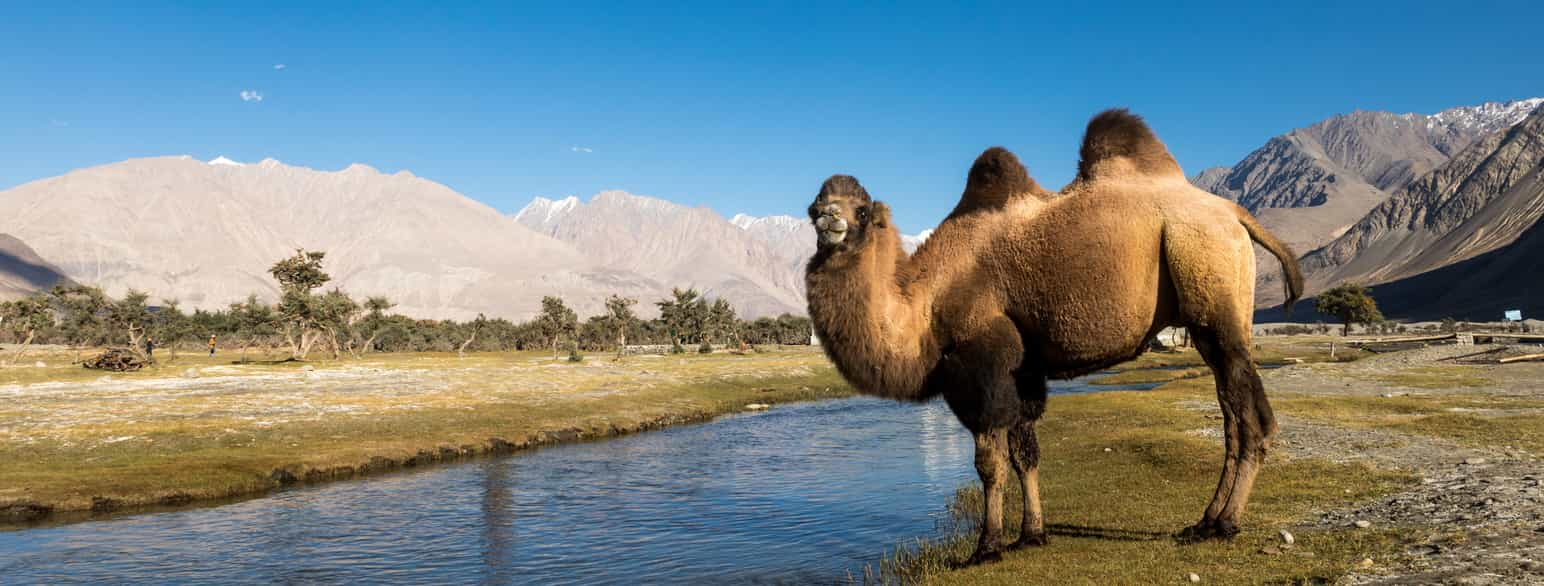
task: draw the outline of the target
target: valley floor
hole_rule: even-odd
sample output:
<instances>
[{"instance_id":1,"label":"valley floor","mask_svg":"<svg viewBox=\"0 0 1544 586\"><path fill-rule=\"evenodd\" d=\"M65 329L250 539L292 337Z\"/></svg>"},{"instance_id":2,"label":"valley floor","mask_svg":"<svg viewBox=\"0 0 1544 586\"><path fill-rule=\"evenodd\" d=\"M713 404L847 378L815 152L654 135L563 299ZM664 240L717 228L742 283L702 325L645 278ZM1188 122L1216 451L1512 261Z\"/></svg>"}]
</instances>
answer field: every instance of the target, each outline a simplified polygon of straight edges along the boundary
<instances>
[{"instance_id":1,"label":"valley floor","mask_svg":"<svg viewBox=\"0 0 1544 586\"><path fill-rule=\"evenodd\" d=\"M542 352L451 354L368 354L362 359L310 362L235 363L231 354L160 356L161 365L132 373L105 373L70 364L75 354L61 351L28 356L24 365L0 370L0 524L78 518L149 506L169 506L262 493L292 483L353 477L489 453L500 453L560 442L588 440L707 418L751 405L844 396L850 392L817 348L785 347L763 353L628 357L617 362L611 355L593 355L577 363Z\"/></svg>"},{"instance_id":2,"label":"valley floor","mask_svg":"<svg viewBox=\"0 0 1544 586\"><path fill-rule=\"evenodd\" d=\"M950 504L953 529L962 537L898 548L872 575L888 580L968 584L1023 583L1189 583L1193 573L1202 583L1535 584L1544 581L1544 393L1544 363L1465 364L1461 358L1485 347L1436 346L1366 357L1352 362L1316 362L1323 354L1312 355L1308 361L1263 373L1282 430L1257 484L1243 533L1231 542L1179 546L1169 535L1196 520L1213 490L1220 458L1221 422L1210 375L1204 370L1172 369L1147 373L1182 378L1146 393L1109 393L1053 397L1039 434L1043 450L1041 480L1051 544L1010 553L1000 563L962 569L950 568L973 549L974 521L980 514L979 486L964 487ZM1293 348L1326 348L1328 337L1256 338L1267 353L1291 355ZM1008 529L1017 530L1016 496L1009 495ZM1155 354L1182 365L1194 353ZM1118 374L1129 380L1143 371Z\"/></svg>"}]
</instances>

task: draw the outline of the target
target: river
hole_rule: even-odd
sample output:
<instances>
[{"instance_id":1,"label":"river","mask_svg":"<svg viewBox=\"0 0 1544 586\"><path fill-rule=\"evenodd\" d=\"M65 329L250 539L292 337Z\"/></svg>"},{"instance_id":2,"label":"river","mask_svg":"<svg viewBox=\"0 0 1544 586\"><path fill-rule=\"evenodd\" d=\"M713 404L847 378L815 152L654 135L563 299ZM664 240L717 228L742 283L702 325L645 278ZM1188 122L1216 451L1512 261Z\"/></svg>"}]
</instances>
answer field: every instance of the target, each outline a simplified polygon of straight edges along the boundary
<instances>
[{"instance_id":1,"label":"river","mask_svg":"<svg viewBox=\"0 0 1544 586\"><path fill-rule=\"evenodd\" d=\"M298 488L224 506L157 513L0 533L0 583L116 582L157 583L681 583L842 583L898 544L938 533L947 499L960 485L974 479L972 442L941 401L921 405L857 398L777 406L770 410L598 442L569 445L379 477ZM1079 380L1053 383L1053 393L1093 390Z\"/></svg>"}]
</instances>

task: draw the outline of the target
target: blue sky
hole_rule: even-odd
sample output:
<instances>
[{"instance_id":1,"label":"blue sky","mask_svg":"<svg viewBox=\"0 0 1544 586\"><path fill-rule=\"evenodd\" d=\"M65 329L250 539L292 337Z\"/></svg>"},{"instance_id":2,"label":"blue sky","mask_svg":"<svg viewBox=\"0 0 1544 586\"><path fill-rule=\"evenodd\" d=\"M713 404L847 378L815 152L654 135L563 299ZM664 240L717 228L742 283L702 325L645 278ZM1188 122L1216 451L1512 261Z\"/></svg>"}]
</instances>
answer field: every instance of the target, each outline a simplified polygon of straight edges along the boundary
<instances>
[{"instance_id":1,"label":"blue sky","mask_svg":"<svg viewBox=\"0 0 1544 586\"><path fill-rule=\"evenodd\" d=\"M1038 7L1015 3L962 6L701 3L422 4L412 3L12 2L0 7L0 188L124 158L176 154L254 161L266 157L325 170L360 161L385 171L409 170L511 213L535 196L585 195L613 188L734 212L800 214L826 175L856 174L876 197L891 202L903 231L934 225L957 199L968 164L982 148L1001 143L1017 152L1040 182L1056 188L1072 176L1082 124L1099 109L1125 105L1146 116L1189 172L1238 160L1270 136L1353 108L1430 112L1457 105L1544 95L1544 62L1529 3L1396 3L1350 6L1306 1L1254 6L1238 2L1169 6L1153 2L1119 2L1083 7Z\"/></svg>"}]
</instances>

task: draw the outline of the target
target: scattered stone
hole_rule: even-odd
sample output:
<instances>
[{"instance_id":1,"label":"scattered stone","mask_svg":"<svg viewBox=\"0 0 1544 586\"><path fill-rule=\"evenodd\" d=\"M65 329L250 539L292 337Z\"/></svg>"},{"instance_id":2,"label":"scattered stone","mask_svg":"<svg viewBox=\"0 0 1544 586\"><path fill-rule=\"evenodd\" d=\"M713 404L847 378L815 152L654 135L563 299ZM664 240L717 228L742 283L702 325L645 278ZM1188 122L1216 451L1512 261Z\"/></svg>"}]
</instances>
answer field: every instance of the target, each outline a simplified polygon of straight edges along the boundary
<instances>
[{"instance_id":1,"label":"scattered stone","mask_svg":"<svg viewBox=\"0 0 1544 586\"><path fill-rule=\"evenodd\" d=\"M1361 528L1363 529L1371 527L1371 522L1364 520L1358 520L1353 523L1357 528Z\"/></svg>"},{"instance_id":2,"label":"scattered stone","mask_svg":"<svg viewBox=\"0 0 1544 586\"><path fill-rule=\"evenodd\" d=\"M295 475L287 470L280 468L275 468L270 475L270 480L285 486L293 484L300 480Z\"/></svg>"},{"instance_id":3,"label":"scattered stone","mask_svg":"<svg viewBox=\"0 0 1544 586\"><path fill-rule=\"evenodd\" d=\"M1113 452L1113 449L1108 447L1107 447L1102 450L1105 452Z\"/></svg>"},{"instance_id":4,"label":"scattered stone","mask_svg":"<svg viewBox=\"0 0 1544 586\"><path fill-rule=\"evenodd\" d=\"M746 405L745 405L744 409L750 411L757 411L766 410L769 408L769 404L757 403L751 403Z\"/></svg>"},{"instance_id":5,"label":"scattered stone","mask_svg":"<svg viewBox=\"0 0 1544 586\"><path fill-rule=\"evenodd\" d=\"M1279 531L1279 536L1283 543L1290 545L1295 544L1295 537L1291 533L1284 529Z\"/></svg>"},{"instance_id":6,"label":"scattered stone","mask_svg":"<svg viewBox=\"0 0 1544 586\"><path fill-rule=\"evenodd\" d=\"M1358 565L1363 568L1369 568L1375 565L1375 562L1370 558L1364 558Z\"/></svg>"},{"instance_id":7,"label":"scattered stone","mask_svg":"<svg viewBox=\"0 0 1544 586\"><path fill-rule=\"evenodd\" d=\"M1265 555L1278 555L1282 553L1281 549L1275 546L1266 546L1258 552Z\"/></svg>"},{"instance_id":8,"label":"scattered stone","mask_svg":"<svg viewBox=\"0 0 1544 586\"><path fill-rule=\"evenodd\" d=\"M47 366L46 362L41 361L37 361L34 363L34 367L39 368L46 368Z\"/></svg>"},{"instance_id":9,"label":"scattered stone","mask_svg":"<svg viewBox=\"0 0 1544 586\"><path fill-rule=\"evenodd\" d=\"M307 372L313 372L316 368L312 365L307 364L302 367L302 371Z\"/></svg>"},{"instance_id":10,"label":"scattered stone","mask_svg":"<svg viewBox=\"0 0 1544 586\"><path fill-rule=\"evenodd\" d=\"M1462 462L1466 465L1479 465L1484 464L1488 461L1482 457L1471 457L1466 459Z\"/></svg>"},{"instance_id":11,"label":"scattered stone","mask_svg":"<svg viewBox=\"0 0 1544 586\"><path fill-rule=\"evenodd\" d=\"M1187 576L1188 581L1192 583L1198 583L1202 580L1199 575L1195 573L1189 573Z\"/></svg>"},{"instance_id":12,"label":"scattered stone","mask_svg":"<svg viewBox=\"0 0 1544 586\"><path fill-rule=\"evenodd\" d=\"M189 368L184 370L181 376L184 378L195 379L200 377L200 373L197 368Z\"/></svg>"}]
</instances>

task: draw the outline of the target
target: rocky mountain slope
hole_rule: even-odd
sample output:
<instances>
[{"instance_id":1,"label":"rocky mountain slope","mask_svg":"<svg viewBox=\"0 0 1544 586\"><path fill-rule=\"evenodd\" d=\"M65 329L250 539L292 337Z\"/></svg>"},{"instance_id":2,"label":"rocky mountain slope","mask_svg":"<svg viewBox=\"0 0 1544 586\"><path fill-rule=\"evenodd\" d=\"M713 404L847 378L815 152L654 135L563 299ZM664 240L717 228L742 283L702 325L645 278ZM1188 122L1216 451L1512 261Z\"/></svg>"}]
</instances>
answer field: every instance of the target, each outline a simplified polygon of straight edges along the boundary
<instances>
[{"instance_id":1,"label":"rocky mountain slope","mask_svg":"<svg viewBox=\"0 0 1544 586\"><path fill-rule=\"evenodd\" d=\"M1344 234L1302 258L1311 291L1345 281L1384 283L1414 276L1457 263L1509 245L1533 228L1544 211L1544 109L1540 109L1522 122L1474 142L1441 167L1415 181L1371 211Z\"/></svg>"},{"instance_id":2,"label":"rocky mountain slope","mask_svg":"<svg viewBox=\"0 0 1544 586\"><path fill-rule=\"evenodd\" d=\"M358 296L384 293L399 303L399 312L422 317L466 318L484 313L520 318L535 313L543 294L562 294L582 312L599 312L605 293L656 294L662 286L641 276L599 267L573 247L509 221L505 216L440 184L402 172L388 175L358 164L334 173L287 165L271 160L245 165L222 158L206 163L183 156L131 160L88 168L0 191L0 231L18 236L75 281L101 286L115 296L134 288L196 308L219 308L255 292L272 300L278 292L266 269L298 247L325 251L333 283Z\"/></svg>"},{"instance_id":3,"label":"rocky mountain slope","mask_svg":"<svg viewBox=\"0 0 1544 586\"><path fill-rule=\"evenodd\" d=\"M802 261L809 257L792 236L786 241L763 240L707 208L694 208L651 197L638 196L621 191L605 191L584 202L572 197L556 201L538 197L514 217L516 223L571 245L602 268L642 275L668 286L695 287L708 296L729 299L742 315L758 316L805 312ZM812 232L807 240L811 252L815 238Z\"/></svg>"},{"instance_id":4,"label":"rocky mountain slope","mask_svg":"<svg viewBox=\"0 0 1544 586\"><path fill-rule=\"evenodd\" d=\"M18 298L40 290L45 290L68 280L59 269L46 261L31 248L19 239L8 234L0 233L0 301Z\"/></svg>"},{"instance_id":5,"label":"rocky mountain slope","mask_svg":"<svg viewBox=\"0 0 1544 586\"><path fill-rule=\"evenodd\" d=\"M1268 228L1300 254L1319 248L1345 233L1366 214L1417 179L1447 163L1449 159L1479 139L1515 125L1544 102L1544 97L1448 109L1431 115L1360 111L1337 116L1274 138L1234 166L1206 169L1192 177L1193 184L1244 205ZM1280 302L1279 271L1261 254L1257 302L1267 305Z\"/></svg>"}]
</instances>

